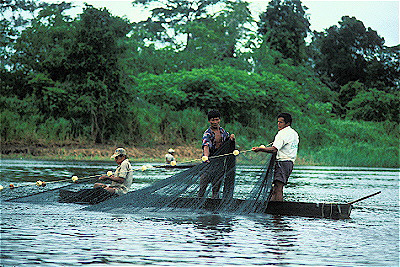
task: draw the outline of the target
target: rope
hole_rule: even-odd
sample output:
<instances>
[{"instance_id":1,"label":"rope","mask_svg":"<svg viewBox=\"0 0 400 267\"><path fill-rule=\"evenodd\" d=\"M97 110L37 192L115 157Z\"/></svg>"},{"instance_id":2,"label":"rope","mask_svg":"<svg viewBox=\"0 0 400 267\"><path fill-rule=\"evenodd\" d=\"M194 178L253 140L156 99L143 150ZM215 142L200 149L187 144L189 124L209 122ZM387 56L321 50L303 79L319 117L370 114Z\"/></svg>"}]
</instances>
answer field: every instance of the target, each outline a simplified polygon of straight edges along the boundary
<instances>
[{"instance_id":1,"label":"rope","mask_svg":"<svg viewBox=\"0 0 400 267\"><path fill-rule=\"evenodd\" d=\"M15 186L15 185L11 183L8 187L4 187L0 184L0 191L4 190L5 189L13 189L28 186L36 185L39 187L44 187L48 184L63 182L71 181L75 183L79 180L80 181L82 181L94 178L101 176L102 175L91 175L93 176L88 176L80 178L76 176L72 176L72 178L46 182L41 180L36 181L35 183L31 183L23 185ZM222 157L226 157L232 155L236 156L240 154L241 153L243 154L252 151L252 149L248 149L243 151L235 150L233 152L225 154L208 157L204 156L200 159L196 159L184 161L183 160L182 164L200 161L205 162L205 161L214 159ZM167 164L155 166L149 165L144 165L138 168L132 169L127 172L141 171L139 170L144 171L151 168L162 168L170 166L176 166L176 162L174 161L170 163L172 164ZM107 171L107 176L111 176L113 174L110 170L108 173ZM272 143L271 142L268 146L272 145Z\"/></svg>"}]
</instances>

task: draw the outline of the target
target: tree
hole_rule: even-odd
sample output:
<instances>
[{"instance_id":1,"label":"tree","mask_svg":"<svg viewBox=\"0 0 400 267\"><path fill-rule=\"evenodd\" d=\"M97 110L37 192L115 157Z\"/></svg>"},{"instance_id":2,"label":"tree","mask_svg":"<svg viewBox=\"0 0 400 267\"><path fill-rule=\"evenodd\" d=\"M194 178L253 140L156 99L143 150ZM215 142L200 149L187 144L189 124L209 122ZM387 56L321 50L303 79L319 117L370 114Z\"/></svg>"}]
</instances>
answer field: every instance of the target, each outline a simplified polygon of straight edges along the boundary
<instances>
[{"instance_id":1,"label":"tree","mask_svg":"<svg viewBox=\"0 0 400 267\"><path fill-rule=\"evenodd\" d=\"M14 47L16 51L12 59L15 69L24 75L25 84L17 89L26 91L21 96L34 96L34 103L39 109L44 118L53 116L56 118L63 117L71 120L77 133L90 132L92 139L96 142L103 142L109 138L113 132L113 126L108 123L112 119L121 119L125 100L129 99L121 79L121 67L119 59L126 49L124 41L131 28L129 22L119 17L114 17L105 9L97 9L87 5L82 14L72 22L69 17L62 15L63 11L70 6L60 5L52 5L44 8L40 11L29 27L23 30Z\"/></svg>"},{"instance_id":2,"label":"tree","mask_svg":"<svg viewBox=\"0 0 400 267\"><path fill-rule=\"evenodd\" d=\"M46 10L58 10L60 14L64 11L72 7L71 3L63 2L59 4L49 4L44 2L31 0L3 0L0 4L0 36L1 40L0 53L0 61L2 66L12 67L9 61L11 55L15 52L14 47L15 42L18 38L21 32L31 25L32 20L37 20L37 14Z\"/></svg>"},{"instance_id":3,"label":"tree","mask_svg":"<svg viewBox=\"0 0 400 267\"><path fill-rule=\"evenodd\" d=\"M150 34L146 37L152 41L160 41L163 43L168 43L172 45L177 45L176 42L178 36L182 34L186 34L186 46L190 41L190 33L184 32L182 26L183 26L199 19L208 17L208 9L220 3L222 3L226 0L194 0L196 1L188 0L135 0L132 5L142 5L146 7L151 6L157 6L151 9L151 16L147 20L140 23L147 31Z\"/></svg>"},{"instance_id":4,"label":"tree","mask_svg":"<svg viewBox=\"0 0 400 267\"><path fill-rule=\"evenodd\" d=\"M315 62L315 67L318 73L325 75L335 84L342 86L351 81L358 81L364 84L367 78L367 72L368 62L374 59L379 52L383 48L384 40L376 32L370 28L366 29L362 22L353 17L344 16L338 26L332 26L325 31L325 33L315 35L314 44L320 52ZM339 90L337 86L335 90Z\"/></svg>"},{"instance_id":5,"label":"tree","mask_svg":"<svg viewBox=\"0 0 400 267\"><path fill-rule=\"evenodd\" d=\"M253 21L250 11L248 8L248 3L240 1L234 2L227 2L224 9L212 16L194 21L182 27L191 37L184 50L177 53L181 56L182 62L186 63L185 69L201 68L221 64L237 65L236 63L241 53L241 49L244 45L241 43L246 43L249 38L250 29L246 27Z\"/></svg>"},{"instance_id":6,"label":"tree","mask_svg":"<svg viewBox=\"0 0 400 267\"><path fill-rule=\"evenodd\" d=\"M72 8L70 4L63 3L59 4L41 4L37 6L32 3L22 5L24 6L12 5L10 8L17 10L23 10L28 9L31 13L36 15L32 20L26 21L18 27L15 23L9 22L11 29L15 29L16 36L10 37L13 41L8 43L3 51L4 69L0 74L2 82L0 84L3 88L3 92L7 95L10 93L16 95L21 99L35 92L29 82L32 73L44 73L45 76L49 75L50 79L56 79L61 74L65 73L65 69L64 65L66 52L69 44L73 38L70 32L70 18L62 14L66 9ZM22 0L19 4L24 3ZM18 21L22 21L21 17Z\"/></svg>"},{"instance_id":7,"label":"tree","mask_svg":"<svg viewBox=\"0 0 400 267\"><path fill-rule=\"evenodd\" d=\"M69 90L74 95L77 106L71 107L73 113L84 122L90 117L91 134L94 141L98 143L102 143L109 138L113 131L113 125L109 123L112 120L123 118L122 112L124 107L124 103L129 100L125 89L121 83L121 68L118 62L119 58L124 52L125 49L123 41L130 30L130 24L124 19L112 16L107 9L97 9L91 6L87 5L75 24L76 29L75 36L75 42L66 63L70 68L68 79L74 82L74 87Z\"/></svg>"},{"instance_id":8,"label":"tree","mask_svg":"<svg viewBox=\"0 0 400 267\"><path fill-rule=\"evenodd\" d=\"M62 80L67 71L66 66L67 57L71 51L72 42L74 41L74 31L72 22L70 17L62 14L67 10L71 8L71 4L64 4L44 6L39 12L37 16L31 21L30 26L23 30L14 47L16 50L11 60L13 63L13 68L22 70L26 74L33 72L42 72L50 75L53 80Z\"/></svg>"},{"instance_id":9,"label":"tree","mask_svg":"<svg viewBox=\"0 0 400 267\"><path fill-rule=\"evenodd\" d=\"M389 92L393 92L397 91L400 85L400 45L393 47L385 47L377 52L373 58L369 60L366 70L367 75L365 84L371 87L379 88L384 91Z\"/></svg>"},{"instance_id":10,"label":"tree","mask_svg":"<svg viewBox=\"0 0 400 267\"><path fill-rule=\"evenodd\" d=\"M38 5L34 1L28 0L4 0L0 2L0 66L4 67L9 64L9 58L13 51L13 46L16 39L17 39L21 29L28 24L29 20L23 17L26 13L33 17L34 11L38 9Z\"/></svg>"},{"instance_id":11,"label":"tree","mask_svg":"<svg viewBox=\"0 0 400 267\"><path fill-rule=\"evenodd\" d=\"M159 50L160 54L155 53L155 57L164 56L165 52L176 51L173 57L169 58L165 71L177 71L181 69L186 69L201 68L221 63L221 61L227 61L233 65L238 55L241 47L241 42L246 43L247 41L249 29L247 26L252 22L252 17L247 2L241 1L214 0L210 1L183 1L179 0L161 1L152 0L146 1L134 1L134 4L141 4L148 5L152 4L158 6L151 9L152 17L135 25L135 32L140 32L142 37L159 47L164 47ZM145 45L140 49L140 53L147 51L150 46L145 41ZM162 57L160 61L164 61Z\"/></svg>"},{"instance_id":12,"label":"tree","mask_svg":"<svg viewBox=\"0 0 400 267\"><path fill-rule=\"evenodd\" d=\"M272 0L268 5L267 10L261 14L258 26L259 27L258 32L264 36L264 42L266 42L270 48L278 51L282 54L284 58L291 58L295 64L301 64L306 58L306 44L305 39L310 31L309 27L310 24L306 15L305 11L307 7L303 6L300 0Z\"/></svg>"}]
</instances>

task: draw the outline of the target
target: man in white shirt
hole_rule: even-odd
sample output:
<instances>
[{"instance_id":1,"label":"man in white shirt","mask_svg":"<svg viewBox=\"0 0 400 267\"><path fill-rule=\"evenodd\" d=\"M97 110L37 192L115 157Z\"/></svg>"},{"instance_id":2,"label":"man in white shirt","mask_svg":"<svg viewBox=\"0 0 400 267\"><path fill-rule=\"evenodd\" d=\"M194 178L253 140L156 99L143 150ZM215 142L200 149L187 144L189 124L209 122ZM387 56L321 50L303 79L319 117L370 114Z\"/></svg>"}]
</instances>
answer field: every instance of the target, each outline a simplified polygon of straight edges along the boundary
<instances>
[{"instance_id":1,"label":"man in white shirt","mask_svg":"<svg viewBox=\"0 0 400 267\"><path fill-rule=\"evenodd\" d=\"M292 118L289 113L282 113L278 115L278 132L271 147L254 147L251 149L255 152L277 153L274 172L274 184L270 201L283 201L283 188L287 183L290 175L293 169L294 162L296 158L298 149L299 138L298 134L295 130L291 128Z\"/></svg>"},{"instance_id":2,"label":"man in white shirt","mask_svg":"<svg viewBox=\"0 0 400 267\"><path fill-rule=\"evenodd\" d=\"M172 161L175 161L174 154L175 153L174 149L170 148L168 151L168 152L165 156L166 164L171 164Z\"/></svg>"}]
</instances>

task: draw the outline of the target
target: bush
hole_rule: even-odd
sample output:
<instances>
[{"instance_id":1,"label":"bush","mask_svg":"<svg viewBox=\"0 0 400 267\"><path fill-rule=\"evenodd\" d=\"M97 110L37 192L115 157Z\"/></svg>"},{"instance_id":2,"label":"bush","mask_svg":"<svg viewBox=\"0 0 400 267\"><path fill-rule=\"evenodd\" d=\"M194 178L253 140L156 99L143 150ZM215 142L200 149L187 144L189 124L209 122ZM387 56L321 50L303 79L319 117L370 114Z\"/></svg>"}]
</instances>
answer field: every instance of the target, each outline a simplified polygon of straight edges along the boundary
<instances>
[{"instance_id":1,"label":"bush","mask_svg":"<svg viewBox=\"0 0 400 267\"><path fill-rule=\"evenodd\" d=\"M362 91L357 94L347 105L347 117L354 119L360 119L368 121L383 121L387 120L396 122L400 124L400 118L399 114L400 106L400 94L398 91L394 93L386 93L386 92L374 89L370 89L367 91Z\"/></svg>"},{"instance_id":2,"label":"bush","mask_svg":"<svg viewBox=\"0 0 400 267\"><path fill-rule=\"evenodd\" d=\"M43 123L38 126L38 128L37 133L39 137L48 140L59 141L63 141L71 139L72 127L70 121L67 120L63 118L53 119L55 118L49 118Z\"/></svg>"},{"instance_id":3,"label":"bush","mask_svg":"<svg viewBox=\"0 0 400 267\"><path fill-rule=\"evenodd\" d=\"M218 109L224 112L224 119L228 122L232 122L246 117L248 109L254 109L263 114L272 114L274 115L284 110L300 116L302 112L300 107L306 106L305 97L301 92L299 85L280 75L266 72L261 74L250 73L230 67L214 67L207 69L197 69L175 73L158 75L146 74L140 75L137 81L137 86L132 91L138 91L139 97L153 104L160 106L167 105L174 110L183 110L189 107L197 108L203 112L206 112L211 109Z\"/></svg>"},{"instance_id":4,"label":"bush","mask_svg":"<svg viewBox=\"0 0 400 267\"><path fill-rule=\"evenodd\" d=\"M36 123L38 119L38 116L33 116L29 118L22 118L18 113L7 110L0 113L1 133L2 141L21 141L30 142L36 140L38 137L36 131Z\"/></svg>"}]
</instances>

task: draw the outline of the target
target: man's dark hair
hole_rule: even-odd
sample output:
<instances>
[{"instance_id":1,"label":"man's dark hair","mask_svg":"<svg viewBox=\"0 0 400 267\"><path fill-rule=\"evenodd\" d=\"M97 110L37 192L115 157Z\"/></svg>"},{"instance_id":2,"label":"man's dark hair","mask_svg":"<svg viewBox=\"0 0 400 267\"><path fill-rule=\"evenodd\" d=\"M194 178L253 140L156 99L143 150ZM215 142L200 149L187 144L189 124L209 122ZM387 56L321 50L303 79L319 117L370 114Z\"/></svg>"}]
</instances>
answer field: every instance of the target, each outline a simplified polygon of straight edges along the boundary
<instances>
[{"instance_id":1,"label":"man's dark hair","mask_svg":"<svg viewBox=\"0 0 400 267\"><path fill-rule=\"evenodd\" d=\"M217 110L212 110L208 112L208 119L209 121L214 118L221 118L221 115L219 111Z\"/></svg>"},{"instance_id":2,"label":"man's dark hair","mask_svg":"<svg viewBox=\"0 0 400 267\"><path fill-rule=\"evenodd\" d=\"M276 117L279 118L283 118L286 124L289 123L290 123L291 126L292 122L292 116L288 113L281 113Z\"/></svg>"}]
</instances>

